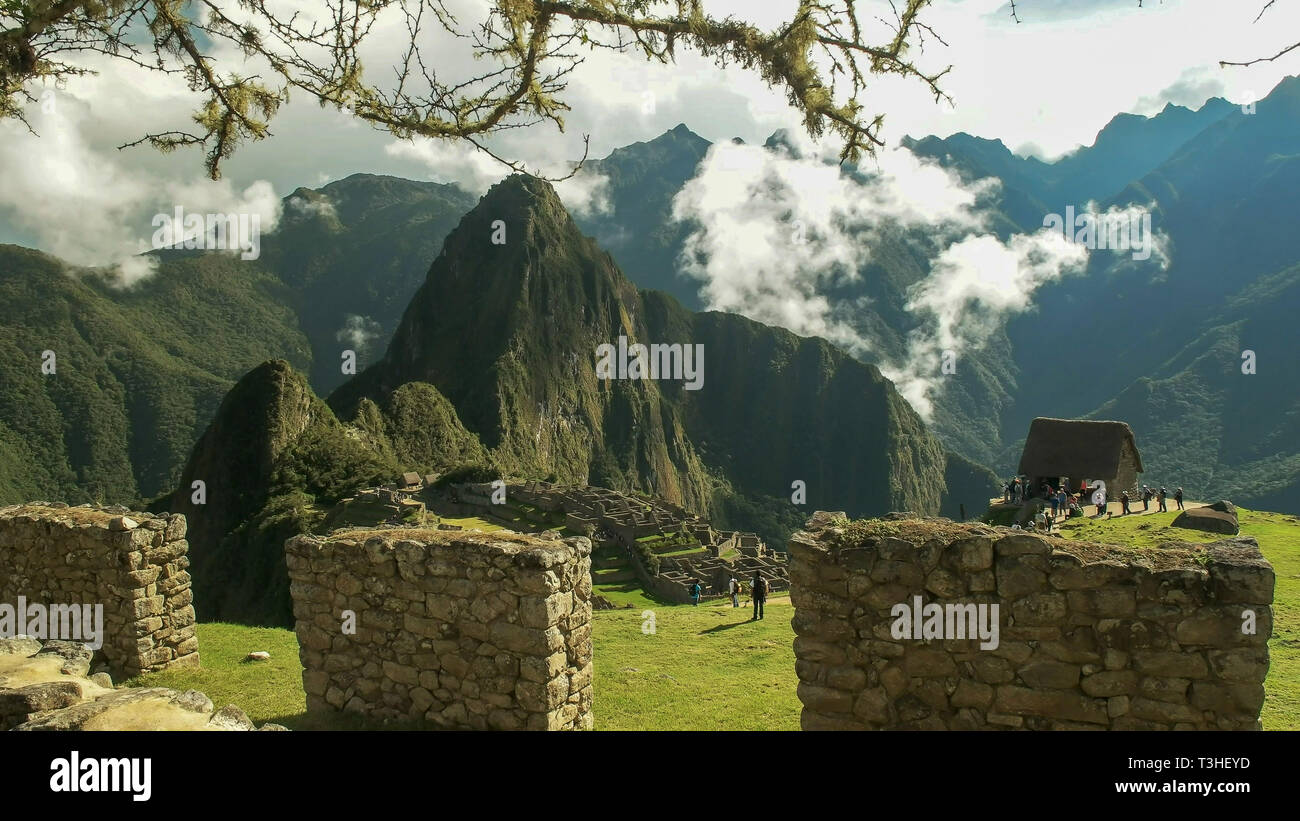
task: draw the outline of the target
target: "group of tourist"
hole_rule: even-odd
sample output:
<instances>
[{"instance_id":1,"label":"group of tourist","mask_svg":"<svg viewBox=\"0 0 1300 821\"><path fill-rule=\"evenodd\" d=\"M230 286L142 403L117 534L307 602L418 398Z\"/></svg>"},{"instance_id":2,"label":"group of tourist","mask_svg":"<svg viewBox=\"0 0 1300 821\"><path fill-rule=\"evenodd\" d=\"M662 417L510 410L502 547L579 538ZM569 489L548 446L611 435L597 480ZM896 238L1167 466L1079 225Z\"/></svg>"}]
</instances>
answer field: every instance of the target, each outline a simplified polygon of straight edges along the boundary
<instances>
[{"instance_id":1,"label":"group of tourist","mask_svg":"<svg viewBox=\"0 0 1300 821\"><path fill-rule=\"evenodd\" d=\"M1157 512L1168 512L1167 501L1169 494L1165 486L1161 486L1157 491L1147 485L1143 485L1140 493L1140 497L1143 503L1143 512L1149 511L1152 499L1156 500L1158 505ZM1131 513L1130 504L1130 497L1127 490L1121 492L1120 498L1122 515L1127 515ZM1177 510L1184 510L1184 495L1183 488L1178 487L1173 494Z\"/></svg>"},{"instance_id":2,"label":"group of tourist","mask_svg":"<svg viewBox=\"0 0 1300 821\"><path fill-rule=\"evenodd\" d=\"M1036 498L1043 499L1050 507L1050 516L1046 506L1035 515L1035 529L1050 531L1058 519L1084 515L1082 496L1089 488L1082 482L1079 493L1071 493L1062 486L1057 488L1046 482L1042 482L1036 493L1031 491L1019 476L1003 484L1004 502L1018 504ZM1168 512L1167 501L1170 495L1165 486L1155 489L1143 484L1139 495L1143 503L1143 512L1149 511L1153 500L1157 503L1157 512ZM1106 510L1107 498L1105 491L1098 487L1094 491L1090 502L1096 506L1096 517L1109 515ZM1132 499L1127 489L1120 492L1121 515L1128 515L1134 512L1130 506ZM1178 510L1184 510L1184 489L1178 486L1172 495Z\"/></svg>"},{"instance_id":3,"label":"group of tourist","mask_svg":"<svg viewBox=\"0 0 1300 821\"><path fill-rule=\"evenodd\" d=\"M751 621L764 618L764 607L769 589L768 581L756 570L750 590L753 603L754 611ZM740 608L740 597L744 590L744 584L733 576L729 581L728 590L734 608ZM697 578L693 580L689 593L693 606L698 606L703 590L701 580Z\"/></svg>"}]
</instances>

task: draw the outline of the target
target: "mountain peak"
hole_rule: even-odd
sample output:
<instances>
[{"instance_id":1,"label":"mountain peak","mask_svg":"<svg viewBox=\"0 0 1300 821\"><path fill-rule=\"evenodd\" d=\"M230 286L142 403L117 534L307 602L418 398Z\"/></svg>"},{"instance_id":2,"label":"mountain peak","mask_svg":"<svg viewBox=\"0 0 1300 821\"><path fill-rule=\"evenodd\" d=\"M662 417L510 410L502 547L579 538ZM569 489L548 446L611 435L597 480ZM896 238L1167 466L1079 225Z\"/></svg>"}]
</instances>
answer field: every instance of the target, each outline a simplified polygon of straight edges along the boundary
<instances>
[{"instance_id":1,"label":"mountain peak","mask_svg":"<svg viewBox=\"0 0 1300 821\"><path fill-rule=\"evenodd\" d=\"M504 220L508 224L513 219L521 218L530 221L541 214L563 221L568 221L568 214L550 181L522 173L514 173L495 184L483 195L474 211L490 215L493 220Z\"/></svg>"}]
</instances>

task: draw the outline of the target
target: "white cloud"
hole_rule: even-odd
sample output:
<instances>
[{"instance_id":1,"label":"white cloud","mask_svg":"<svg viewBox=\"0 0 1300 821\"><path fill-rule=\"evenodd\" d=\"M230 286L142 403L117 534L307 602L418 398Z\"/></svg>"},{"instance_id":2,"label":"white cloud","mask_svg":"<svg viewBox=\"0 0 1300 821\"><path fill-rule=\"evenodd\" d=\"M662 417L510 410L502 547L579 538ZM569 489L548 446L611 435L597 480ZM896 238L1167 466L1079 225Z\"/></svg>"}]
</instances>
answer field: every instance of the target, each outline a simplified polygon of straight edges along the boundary
<instances>
[{"instance_id":1,"label":"white cloud","mask_svg":"<svg viewBox=\"0 0 1300 821\"><path fill-rule=\"evenodd\" d=\"M365 354L373 343L379 339L382 334L382 328L379 323L367 316L348 314L345 319L344 325L336 332L336 338L339 342L349 345L350 349L361 355Z\"/></svg>"},{"instance_id":2,"label":"white cloud","mask_svg":"<svg viewBox=\"0 0 1300 821\"><path fill-rule=\"evenodd\" d=\"M1011 315L1033 308L1034 294L1043 284L1084 269L1090 249L1061 230L1012 235L1005 242L989 231L987 197L998 189L995 179L968 186L949 172L902 149L884 151L864 178L846 174L830 159L835 151L802 143L791 153L723 143L713 146L697 174L675 198L673 217L692 226L682 258L682 272L701 281L701 295L709 308L735 312L806 335L822 336L860 357L875 360L923 418L929 419L943 383L942 367L945 351L959 358L977 352ZM844 298L846 284L861 293L859 281L875 246L887 230L895 239L907 233L915 250L932 255L928 274L909 289L904 307L915 323L902 353L885 350L864 330L862 298ZM1160 236L1149 235L1154 244L1151 264L1168 264ZM1137 207L1109 211L1108 216L1128 218L1147 212Z\"/></svg>"},{"instance_id":3,"label":"white cloud","mask_svg":"<svg viewBox=\"0 0 1300 821\"><path fill-rule=\"evenodd\" d=\"M1015 234L1005 244L993 235L970 235L948 246L931 265L930 275L911 289L906 309L923 321L909 338L906 360L901 363L887 363L882 369L922 418L931 419L934 400L943 386L944 355L959 358L977 351L1011 314L1023 312L1033 306L1033 295L1039 287L1066 274L1081 272L1089 254L1085 247L1066 239L1061 233L1045 230L1032 234Z\"/></svg>"},{"instance_id":4,"label":"white cloud","mask_svg":"<svg viewBox=\"0 0 1300 821\"><path fill-rule=\"evenodd\" d=\"M470 193L483 194L495 183L510 173L510 169L467 143L421 138L408 141L391 140L385 147L385 153L392 157L412 160L424 168L427 176L435 182L455 185Z\"/></svg>"},{"instance_id":5,"label":"white cloud","mask_svg":"<svg viewBox=\"0 0 1300 821\"><path fill-rule=\"evenodd\" d=\"M610 212L611 206L608 189L609 182L608 178L584 167L572 177L558 182L554 186L558 195L568 210L580 216L588 216Z\"/></svg>"},{"instance_id":6,"label":"white cloud","mask_svg":"<svg viewBox=\"0 0 1300 821\"><path fill-rule=\"evenodd\" d=\"M0 215L34 245L77 266L99 266L119 272L119 284L134 284L149 276L156 268L154 261L134 256L150 248L154 214L173 214L178 207L189 213L245 213L258 215L262 231L273 230L280 211L280 202L269 182L257 180L238 191L229 179L214 182L203 176L201 164L181 166L135 164L131 157L104 144L105 132L111 130L100 117L100 98L89 100L68 92L51 92L43 102L29 107L27 113L35 134L13 121L0 122ZM82 89L95 89L102 78Z\"/></svg>"},{"instance_id":7,"label":"white cloud","mask_svg":"<svg viewBox=\"0 0 1300 821\"><path fill-rule=\"evenodd\" d=\"M965 188L945 170L902 149L883 151L863 178L855 179L827 158L835 151L802 143L793 154L746 145L714 143L696 175L674 199L673 218L693 226L683 254L683 273L701 281L701 297L710 308L742 313L757 320L781 325L801 334L822 336L860 355L874 347L854 326L855 305L833 302L826 294L859 278L861 268L869 261L876 232L891 226L924 227L936 237L983 229L984 215L976 206L998 183L990 179Z\"/></svg>"}]
</instances>

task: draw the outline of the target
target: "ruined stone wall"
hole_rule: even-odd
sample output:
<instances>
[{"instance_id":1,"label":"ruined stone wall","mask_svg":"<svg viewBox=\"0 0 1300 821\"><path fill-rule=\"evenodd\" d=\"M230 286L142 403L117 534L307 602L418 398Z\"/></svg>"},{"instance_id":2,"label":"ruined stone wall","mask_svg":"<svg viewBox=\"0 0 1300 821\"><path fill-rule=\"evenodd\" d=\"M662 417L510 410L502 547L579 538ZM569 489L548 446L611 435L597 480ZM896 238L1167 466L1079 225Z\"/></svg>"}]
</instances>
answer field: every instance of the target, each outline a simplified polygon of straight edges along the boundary
<instances>
[{"instance_id":1,"label":"ruined stone wall","mask_svg":"<svg viewBox=\"0 0 1300 821\"><path fill-rule=\"evenodd\" d=\"M124 510L36 503L0 508L0 604L17 608L20 595L27 605L63 605L103 605L102 646L96 653L96 664L105 664L114 680L173 666L198 666L199 658L188 563L185 516L178 514L155 515ZM57 618L62 626L76 626L66 609ZM27 622L13 627L15 634L27 633ZM39 638L62 638L50 634Z\"/></svg>"},{"instance_id":2,"label":"ruined stone wall","mask_svg":"<svg viewBox=\"0 0 1300 821\"><path fill-rule=\"evenodd\" d=\"M336 533L328 537L297 536L285 544L308 711L345 710L380 718L423 719L448 728L493 729L591 729L592 677L590 543L586 538L548 539L520 534L382 529Z\"/></svg>"},{"instance_id":3,"label":"ruined stone wall","mask_svg":"<svg viewBox=\"0 0 1300 821\"><path fill-rule=\"evenodd\" d=\"M1007 528L954 524L945 520L874 522L843 527L833 514L818 513L790 541L796 660L804 729L1260 729L1275 574L1252 539L1233 539L1200 548L1174 542L1140 551L1033 535ZM970 605L984 605L988 630L982 633ZM996 641L984 637L997 625Z\"/></svg>"}]
</instances>

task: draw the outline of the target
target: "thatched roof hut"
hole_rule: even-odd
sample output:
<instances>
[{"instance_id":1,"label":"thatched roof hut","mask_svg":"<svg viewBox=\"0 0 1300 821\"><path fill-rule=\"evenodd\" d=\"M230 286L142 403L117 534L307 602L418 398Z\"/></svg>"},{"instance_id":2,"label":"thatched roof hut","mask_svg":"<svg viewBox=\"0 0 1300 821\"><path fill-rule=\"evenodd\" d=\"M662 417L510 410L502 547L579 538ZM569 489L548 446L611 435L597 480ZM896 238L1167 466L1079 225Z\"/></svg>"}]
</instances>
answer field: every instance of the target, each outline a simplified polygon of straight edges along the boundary
<instances>
[{"instance_id":1,"label":"thatched roof hut","mask_svg":"<svg viewBox=\"0 0 1300 821\"><path fill-rule=\"evenodd\" d=\"M1019 472L1035 480L1069 477L1074 483L1082 479L1103 480L1113 496L1136 485L1136 476L1143 468L1132 429L1125 422L1056 419L1039 417L1032 421L1019 465Z\"/></svg>"}]
</instances>

